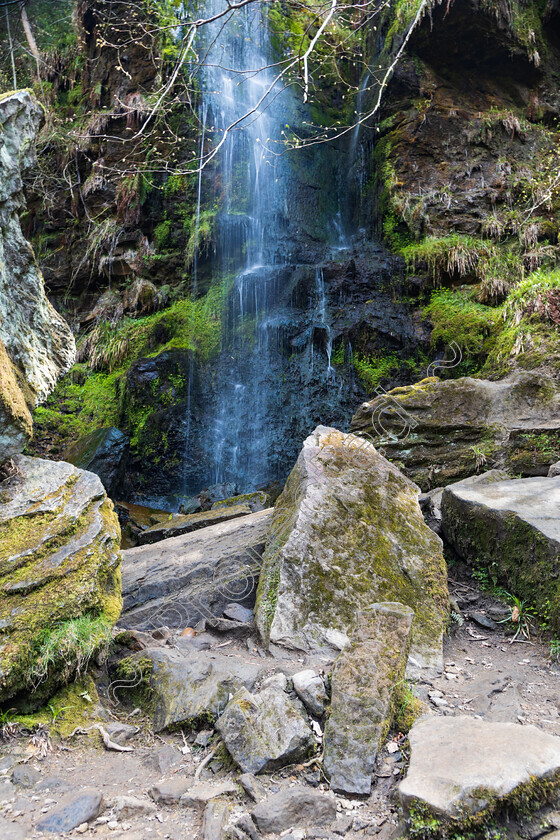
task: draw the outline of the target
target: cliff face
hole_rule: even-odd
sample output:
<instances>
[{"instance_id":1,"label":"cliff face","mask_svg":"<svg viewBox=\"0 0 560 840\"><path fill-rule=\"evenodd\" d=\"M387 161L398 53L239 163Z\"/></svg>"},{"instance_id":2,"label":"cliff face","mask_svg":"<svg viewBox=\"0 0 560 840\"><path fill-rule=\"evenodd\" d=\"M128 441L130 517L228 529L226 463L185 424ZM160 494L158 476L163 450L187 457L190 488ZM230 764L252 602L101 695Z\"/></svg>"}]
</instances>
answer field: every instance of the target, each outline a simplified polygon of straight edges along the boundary
<instances>
[{"instance_id":1,"label":"cliff face","mask_svg":"<svg viewBox=\"0 0 560 840\"><path fill-rule=\"evenodd\" d=\"M40 272L31 247L22 234L19 215L24 205L22 174L35 162L34 139L42 118L42 109L28 91L19 91L0 99L0 269L0 345L1 359L0 462L21 449L32 430L26 404L32 406L46 398L53 389L58 378L70 368L75 358L75 343L69 327L48 301Z\"/></svg>"}]
</instances>

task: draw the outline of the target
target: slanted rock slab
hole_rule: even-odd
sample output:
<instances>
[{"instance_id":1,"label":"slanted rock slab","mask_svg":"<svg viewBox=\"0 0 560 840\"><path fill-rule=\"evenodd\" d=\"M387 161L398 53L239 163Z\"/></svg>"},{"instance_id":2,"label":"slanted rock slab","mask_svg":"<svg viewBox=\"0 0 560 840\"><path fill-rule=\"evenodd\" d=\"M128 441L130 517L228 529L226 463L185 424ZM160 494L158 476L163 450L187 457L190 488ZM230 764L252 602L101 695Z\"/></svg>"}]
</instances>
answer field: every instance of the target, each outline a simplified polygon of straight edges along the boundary
<instances>
[{"instance_id":1,"label":"slanted rock slab","mask_svg":"<svg viewBox=\"0 0 560 840\"><path fill-rule=\"evenodd\" d=\"M278 834L289 828L327 825L336 819L336 799L332 793L327 794L314 790L301 787L294 787L268 797L257 805L253 810L251 816L256 825L261 832Z\"/></svg>"},{"instance_id":2,"label":"slanted rock slab","mask_svg":"<svg viewBox=\"0 0 560 840\"><path fill-rule=\"evenodd\" d=\"M13 459L22 475L6 483L0 508L0 703L18 697L17 705L23 710L36 708L73 674L78 654L68 641L73 639L75 622L79 622L81 638L89 637L89 656L107 640L121 610L119 532L117 517L98 477L64 462L55 462L18 455Z\"/></svg>"},{"instance_id":3,"label":"slanted rock slab","mask_svg":"<svg viewBox=\"0 0 560 840\"><path fill-rule=\"evenodd\" d=\"M125 628L152 629L163 624L171 628L193 626L201 619L212 615L220 617L228 604L248 600L247 606L252 606L265 540L272 517L272 510L266 510L210 526L199 531L167 539L154 545L137 547L123 552L123 612L119 624Z\"/></svg>"},{"instance_id":4,"label":"slanted rock slab","mask_svg":"<svg viewBox=\"0 0 560 840\"><path fill-rule=\"evenodd\" d=\"M351 431L369 436L374 445L382 447L387 458L399 464L405 474L425 491L461 480L477 472L481 456L487 467L504 468L515 474L546 476L550 465L560 458L560 387L557 380L537 372L517 372L500 381L489 381L467 377L446 380L430 377L410 386L398 387L361 405L352 420Z\"/></svg>"},{"instance_id":5,"label":"slanted rock slab","mask_svg":"<svg viewBox=\"0 0 560 840\"><path fill-rule=\"evenodd\" d=\"M186 778L173 778L175 779L164 780L153 785L149 790L149 794L155 802L160 802L168 804L172 804L178 802L182 796L192 784L192 779Z\"/></svg>"},{"instance_id":6,"label":"slanted rock slab","mask_svg":"<svg viewBox=\"0 0 560 840\"><path fill-rule=\"evenodd\" d=\"M49 813L42 817L35 827L37 831L45 833L57 833L68 832L80 825L96 818L100 813L103 807L103 798L100 792L92 788L85 788L78 792L67 796Z\"/></svg>"},{"instance_id":7,"label":"slanted rock slab","mask_svg":"<svg viewBox=\"0 0 560 840\"><path fill-rule=\"evenodd\" d=\"M363 439L320 425L307 439L275 508L257 595L256 623L263 640L307 652L333 652L333 646L342 649L356 627L357 615L375 603L386 601L403 603L415 610L410 661L416 670L435 673L442 670L442 639L449 609L445 566L441 541L424 522L418 502L418 488Z\"/></svg>"},{"instance_id":8,"label":"slanted rock slab","mask_svg":"<svg viewBox=\"0 0 560 840\"><path fill-rule=\"evenodd\" d=\"M244 772L257 773L273 770L307 756L316 744L303 707L299 701L291 700L281 688L271 686L253 694L243 688L234 696L217 722L216 727L233 759Z\"/></svg>"},{"instance_id":9,"label":"slanted rock slab","mask_svg":"<svg viewBox=\"0 0 560 840\"><path fill-rule=\"evenodd\" d=\"M409 732L411 755L408 774L399 787L399 796L404 807L408 812L421 805L439 818L458 821L483 812L491 813L505 799L530 788L534 794L539 781L560 785L560 738L548 734L531 725L521 725L509 723L492 723L466 716L438 717L419 719Z\"/></svg>"},{"instance_id":10,"label":"slanted rock slab","mask_svg":"<svg viewBox=\"0 0 560 840\"><path fill-rule=\"evenodd\" d=\"M247 515L253 512L247 504L240 504L232 506L192 514L177 516L168 521L154 525L139 534L138 539L139 545L148 545L169 538L174 537Z\"/></svg>"},{"instance_id":11,"label":"slanted rock slab","mask_svg":"<svg viewBox=\"0 0 560 840\"><path fill-rule=\"evenodd\" d=\"M393 687L403 679L407 661L413 610L398 603L373 604L371 611L360 615L356 637L349 649L340 654L333 667L331 708L324 734L325 753L324 766L333 789L346 794L370 794L373 768L380 743L386 736L391 723Z\"/></svg>"},{"instance_id":12,"label":"slanted rock slab","mask_svg":"<svg viewBox=\"0 0 560 840\"><path fill-rule=\"evenodd\" d=\"M531 602L542 615L546 615L555 631L560 629L560 477L516 479L487 482L482 475L479 481L462 482L445 487L442 499L442 528L444 536L460 557L469 563L493 569L500 582L521 599Z\"/></svg>"}]
</instances>

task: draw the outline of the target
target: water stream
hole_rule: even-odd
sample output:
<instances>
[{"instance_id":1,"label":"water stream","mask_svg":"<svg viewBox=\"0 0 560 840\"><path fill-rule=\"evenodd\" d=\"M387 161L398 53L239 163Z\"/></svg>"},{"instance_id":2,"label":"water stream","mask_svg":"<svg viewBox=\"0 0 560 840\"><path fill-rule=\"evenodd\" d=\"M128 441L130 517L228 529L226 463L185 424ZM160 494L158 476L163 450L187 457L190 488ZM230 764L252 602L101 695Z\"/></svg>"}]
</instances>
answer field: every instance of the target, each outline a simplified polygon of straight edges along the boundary
<instances>
[{"instance_id":1,"label":"water stream","mask_svg":"<svg viewBox=\"0 0 560 840\"><path fill-rule=\"evenodd\" d=\"M207 26L197 49L204 58L200 72L202 134L208 144L221 144L218 153L197 183L197 226L203 210L215 210L214 251L204 269L212 284L223 283L227 289L220 356L198 377L204 381L195 397L189 384L185 439L184 494L215 483L233 482L242 493L284 478L304 438L317 422L341 421L340 403L345 384L332 362L333 342L326 285L320 260L343 259L350 245L340 210L338 155L329 149L314 151L312 157L285 150L284 131L309 117L295 93L280 82L266 22L266 7L255 3ZM211 17L225 8L225 0L208 0L204 14ZM195 430L191 420L195 398L205 410ZM193 269L198 284L198 255ZM346 394L350 406L354 398Z\"/></svg>"}]
</instances>

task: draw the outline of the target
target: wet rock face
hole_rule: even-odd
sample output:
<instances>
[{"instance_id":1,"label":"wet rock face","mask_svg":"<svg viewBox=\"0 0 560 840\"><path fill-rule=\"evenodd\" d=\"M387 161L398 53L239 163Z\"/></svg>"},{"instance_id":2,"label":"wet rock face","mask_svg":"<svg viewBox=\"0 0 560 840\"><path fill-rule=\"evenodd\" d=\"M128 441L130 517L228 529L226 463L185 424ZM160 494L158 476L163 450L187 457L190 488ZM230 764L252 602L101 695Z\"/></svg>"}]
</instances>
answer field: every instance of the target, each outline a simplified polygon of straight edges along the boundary
<instances>
[{"instance_id":1,"label":"wet rock face","mask_svg":"<svg viewBox=\"0 0 560 840\"><path fill-rule=\"evenodd\" d=\"M75 343L68 325L56 312L45 296L43 281L30 246L23 237L18 214L24 207L22 173L35 163L34 139L42 119L42 109L28 91L19 91L0 100L0 122L2 129L0 136L0 337L12 361L20 370L29 387L38 400L42 400L51 392L58 378L72 366L75 356Z\"/></svg>"},{"instance_id":2,"label":"wet rock face","mask_svg":"<svg viewBox=\"0 0 560 840\"><path fill-rule=\"evenodd\" d=\"M117 517L98 477L64 462L52 462L18 455L13 458L20 474L3 484L0 511L0 702L11 701L22 707L35 708L89 659L105 640L121 610L119 534ZM81 649L72 644L78 634L84 639Z\"/></svg>"},{"instance_id":3,"label":"wet rock face","mask_svg":"<svg viewBox=\"0 0 560 840\"><path fill-rule=\"evenodd\" d=\"M442 636L448 613L446 574L440 539L425 525L418 503L418 489L370 445L359 438L320 425L307 439L281 497L276 504L257 593L256 622L263 639L286 647L308 651L342 649L356 627L359 612L380 601L397 601L415 610L410 664L419 669L441 669Z\"/></svg>"},{"instance_id":4,"label":"wet rock face","mask_svg":"<svg viewBox=\"0 0 560 840\"><path fill-rule=\"evenodd\" d=\"M353 360L390 352L408 359L429 342L428 330L409 304L394 301L389 282L394 261L381 249L370 248L367 258L345 252L344 261L283 267L278 282L283 289L271 311L266 327L271 356L266 365L245 349L236 361L245 381L258 380L253 396L236 405L228 403L218 384L231 378L231 353L225 352L207 361L192 356L191 350L176 349L134 361L120 385L123 406L119 426L134 442L124 460L123 495L136 501L163 507L163 497L173 496L179 508L179 497L197 494L217 481L238 484L227 496L283 481L299 452L301 441L323 420L344 429L354 407L367 393L353 365ZM265 414L261 429L255 431L255 404ZM407 383L406 373L398 372L394 381ZM229 452L236 451L236 464L228 463ZM164 323L158 340L167 340ZM239 437L232 433L234 426L241 430Z\"/></svg>"},{"instance_id":5,"label":"wet rock face","mask_svg":"<svg viewBox=\"0 0 560 840\"><path fill-rule=\"evenodd\" d=\"M99 429L80 439L64 453L64 459L78 467L95 473L101 480L108 494L112 496L116 491L120 483L123 457L128 445L128 439L119 429L111 427Z\"/></svg>"},{"instance_id":6,"label":"wet rock face","mask_svg":"<svg viewBox=\"0 0 560 840\"><path fill-rule=\"evenodd\" d=\"M560 586L558 582L560 566L560 477L517 479L485 483L480 475L481 480L454 484L445 488L442 498L442 530L445 538L461 558L478 567L492 568L500 581L522 600L528 600L557 632L560 628Z\"/></svg>"},{"instance_id":7,"label":"wet rock face","mask_svg":"<svg viewBox=\"0 0 560 840\"><path fill-rule=\"evenodd\" d=\"M557 460L560 453L560 425L558 421L560 402L560 388L555 380L537 373L518 373L498 382L465 378L443 381L433 377L411 386L395 389L361 406L352 419L351 430L364 435L425 491L463 479L478 471L503 467L514 474L547 475L550 464Z\"/></svg>"}]
</instances>

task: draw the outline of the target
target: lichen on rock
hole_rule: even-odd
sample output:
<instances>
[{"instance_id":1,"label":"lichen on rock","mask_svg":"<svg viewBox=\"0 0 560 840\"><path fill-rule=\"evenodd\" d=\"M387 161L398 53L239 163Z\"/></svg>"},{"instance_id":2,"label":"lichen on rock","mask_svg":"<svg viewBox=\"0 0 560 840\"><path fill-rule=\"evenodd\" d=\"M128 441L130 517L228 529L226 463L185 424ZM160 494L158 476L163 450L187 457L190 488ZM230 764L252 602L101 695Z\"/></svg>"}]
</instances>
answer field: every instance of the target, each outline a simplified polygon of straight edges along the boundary
<instances>
[{"instance_id":1,"label":"lichen on rock","mask_svg":"<svg viewBox=\"0 0 560 840\"><path fill-rule=\"evenodd\" d=\"M0 703L9 700L23 710L35 709L62 684L86 669L91 657L106 644L121 609L120 554L118 549L120 533L117 517L98 477L66 463L14 456L19 474L3 485L0 512Z\"/></svg>"},{"instance_id":2,"label":"lichen on rock","mask_svg":"<svg viewBox=\"0 0 560 840\"><path fill-rule=\"evenodd\" d=\"M342 649L355 629L359 612L379 601L396 601L414 609L410 666L427 670L441 668L442 638L448 615L448 595L441 541L425 524L418 503L418 488L376 451L368 441L320 425L307 439L275 509L257 594L256 621L260 634L266 641L306 651Z\"/></svg>"}]
</instances>

